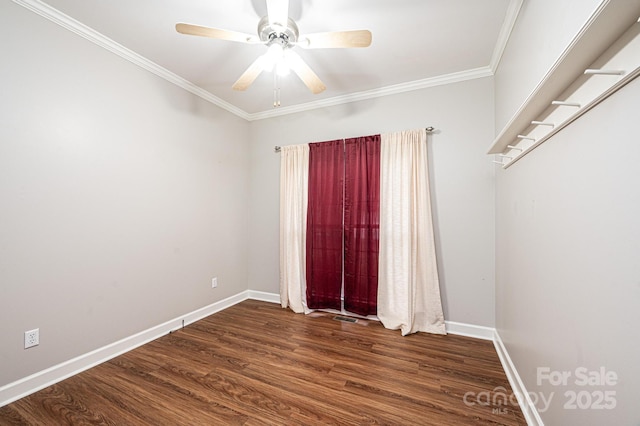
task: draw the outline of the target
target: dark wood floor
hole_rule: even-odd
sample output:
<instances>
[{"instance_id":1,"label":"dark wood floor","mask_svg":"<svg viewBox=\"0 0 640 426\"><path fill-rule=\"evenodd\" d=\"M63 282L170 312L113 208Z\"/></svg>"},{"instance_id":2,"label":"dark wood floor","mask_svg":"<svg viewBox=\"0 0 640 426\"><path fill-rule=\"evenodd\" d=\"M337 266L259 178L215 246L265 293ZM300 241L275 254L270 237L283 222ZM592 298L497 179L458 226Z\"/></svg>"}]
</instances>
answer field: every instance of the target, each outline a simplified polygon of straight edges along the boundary
<instances>
[{"instance_id":1,"label":"dark wood floor","mask_svg":"<svg viewBox=\"0 0 640 426\"><path fill-rule=\"evenodd\" d=\"M397 331L386 330L377 322L360 320L355 324L337 321L329 314L299 315L270 303L248 300L232 307L0 409L0 424L60 425L66 424L160 425L379 424L402 425L448 425L471 424L526 425L518 406L501 404L511 391L491 342L451 335L443 336L420 333L404 337Z\"/></svg>"}]
</instances>

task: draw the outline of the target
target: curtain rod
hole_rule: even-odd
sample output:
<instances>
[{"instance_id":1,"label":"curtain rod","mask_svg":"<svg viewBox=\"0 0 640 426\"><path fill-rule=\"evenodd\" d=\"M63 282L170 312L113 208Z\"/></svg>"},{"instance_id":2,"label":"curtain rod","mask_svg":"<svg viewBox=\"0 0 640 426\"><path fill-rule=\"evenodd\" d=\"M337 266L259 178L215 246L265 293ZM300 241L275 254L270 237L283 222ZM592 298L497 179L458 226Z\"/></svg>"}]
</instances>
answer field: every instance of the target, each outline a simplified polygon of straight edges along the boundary
<instances>
[{"instance_id":1,"label":"curtain rod","mask_svg":"<svg viewBox=\"0 0 640 426\"><path fill-rule=\"evenodd\" d=\"M430 126L425 128L426 133L429 134L433 133L435 129L433 126ZM279 153L281 150L281 146L275 146L274 148L274 152L277 153Z\"/></svg>"}]
</instances>

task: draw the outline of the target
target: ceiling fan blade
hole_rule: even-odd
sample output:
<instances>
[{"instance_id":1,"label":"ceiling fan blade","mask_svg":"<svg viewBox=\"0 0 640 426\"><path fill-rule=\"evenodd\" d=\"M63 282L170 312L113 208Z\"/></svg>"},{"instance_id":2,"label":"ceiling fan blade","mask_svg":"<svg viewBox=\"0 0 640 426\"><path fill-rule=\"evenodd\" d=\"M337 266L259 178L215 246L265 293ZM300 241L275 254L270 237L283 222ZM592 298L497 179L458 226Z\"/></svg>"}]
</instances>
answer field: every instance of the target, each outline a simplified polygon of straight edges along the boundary
<instances>
[{"instance_id":1,"label":"ceiling fan blade","mask_svg":"<svg viewBox=\"0 0 640 426\"><path fill-rule=\"evenodd\" d=\"M303 35L296 45L307 49L320 48L345 48L366 47L370 46L372 39L372 35L370 31L366 30L354 30L350 31L345 31L318 33Z\"/></svg>"},{"instance_id":2,"label":"ceiling fan blade","mask_svg":"<svg viewBox=\"0 0 640 426\"><path fill-rule=\"evenodd\" d=\"M287 26L288 16L289 0L266 0L267 7L269 24L273 25L278 24L285 27Z\"/></svg>"},{"instance_id":3,"label":"ceiling fan blade","mask_svg":"<svg viewBox=\"0 0 640 426\"><path fill-rule=\"evenodd\" d=\"M178 23L176 26L176 31L182 34L198 36L224 40L248 43L254 43L261 41L255 36L250 35L238 32L207 27L183 23Z\"/></svg>"},{"instance_id":4,"label":"ceiling fan blade","mask_svg":"<svg viewBox=\"0 0 640 426\"><path fill-rule=\"evenodd\" d=\"M264 69L265 63L264 56L260 56L253 62L234 84L233 83L232 89L239 91L244 91L251 85Z\"/></svg>"},{"instance_id":5,"label":"ceiling fan blade","mask_svg":"<svg viewBox=\"0 0 640 426\"><path fill-rule=\"evenodd\" d=\"M298 54L290 50L287 53L287 63L292 70L296 73L313 94L317 94L320 93L326 89L326 87L314 72Z\"/></svg>"}]
</instances>

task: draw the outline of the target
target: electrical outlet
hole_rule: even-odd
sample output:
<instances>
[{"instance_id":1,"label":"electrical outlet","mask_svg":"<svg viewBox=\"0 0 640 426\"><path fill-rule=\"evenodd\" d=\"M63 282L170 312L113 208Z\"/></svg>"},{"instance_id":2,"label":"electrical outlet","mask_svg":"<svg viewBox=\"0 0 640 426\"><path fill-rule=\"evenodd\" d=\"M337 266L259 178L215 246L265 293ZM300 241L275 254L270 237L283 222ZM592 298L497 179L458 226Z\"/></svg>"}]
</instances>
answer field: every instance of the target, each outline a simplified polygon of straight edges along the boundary
<instances>
[{"instance_id":1,"label":"electrical outlet","mask_svg":"<svg viewBox=\"0 0 640 426\"><path fill-rule=\"evenodd\" d=\"M39 328L31 330L25 332L24 341L24 348L26 349L35 346L39 345Z\"/></svg>"},{"instance_id":2,"label":"electrical outlet","mask_svg":"<svg viewBox=\"0 0 640 426\"><path fill-rule=\"evenodd\" d=\"M212 288L216 288L218 284L217 277L213 277L211 282Z\"/></svg>"}]
</instances>

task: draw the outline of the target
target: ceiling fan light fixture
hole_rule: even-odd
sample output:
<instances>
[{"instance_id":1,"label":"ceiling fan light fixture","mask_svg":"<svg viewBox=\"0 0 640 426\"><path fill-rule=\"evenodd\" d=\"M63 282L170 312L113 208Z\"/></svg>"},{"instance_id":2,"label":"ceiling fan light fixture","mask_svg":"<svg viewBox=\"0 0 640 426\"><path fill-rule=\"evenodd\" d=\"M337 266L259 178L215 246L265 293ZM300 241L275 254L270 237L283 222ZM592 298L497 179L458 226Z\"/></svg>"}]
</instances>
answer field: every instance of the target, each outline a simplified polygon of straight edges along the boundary
<instances>
[{"instance_id":1,"label":"ceiling fan light fixture","mask_svg":"<svg viewBox=\"0 0 640 426\"><path fill-rule=\"evenodd\" d=\"M269 45L267 52L263 55L264 61L264 71L270 72L276 69L277 65L283 60L283 49L281 45L277 43Z\"/></svg>"},{"instance_id":2,"label":"ceiling fan light fixture","mask_svg":"<svg viewBox=\"0 0 640 426\"><path fill-rule=\"evenodd\" d=\"M260 57L260 65L265 72L274 72L283 77L288 75L290 71L290 67L287 58L289 49L286 49L281 43L274 43L269 46L267 52Z\"/></svg>"},{"instance_id":3,"label":"ceiling fan light fixture","mask_svg":"<svg viewBox=\"0 0 640 426\"><path fill-rule=\"evenodd\" d=\"M267 54L269 57L274 59L274 62L282 58L283 54L283 48L281 44L279 43L273 43L268 47Z\"/></svg>"},{"instance_id":4,"label":"ceiling fan light fixture","mask_svg":"<svg viewBox=\"0 0 640 426\"><path fill-rule=\"evenodd\" d=\"M300 38L299 30L295 21L288 17L288 8L289 0L266 0L268 14L260 19L257 30L258 37L238 32L183 23L176 24L176 29L179 33L210 38L246 43L258 43L266 46L268 51L255 59L232 86L232 90L245 91L263 71L273 72L274 84L274 106L279 106L279 78L288 74L292 70L313 94L319 94L327 88L309 66L293 49L297 46L307 49L338 48L355 48L368 47L371 43L371 32L367 30L336 31L330 32L307 34Z\"/></svg>"},{"instance_id":5,"label":"ceiling fan light fixture","mask_svg":"<svg viewBox=\"0 0 640 426\"><path fill-rule=\"evenodd\" d=\"M285 77L289 75L290 71L290 68L286 60L284 58L276 64L276 70L277 74L281 77Z\"/></svg>"}]
</instances>

